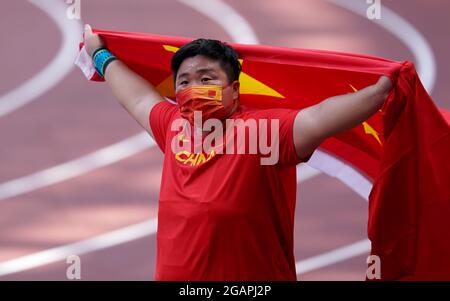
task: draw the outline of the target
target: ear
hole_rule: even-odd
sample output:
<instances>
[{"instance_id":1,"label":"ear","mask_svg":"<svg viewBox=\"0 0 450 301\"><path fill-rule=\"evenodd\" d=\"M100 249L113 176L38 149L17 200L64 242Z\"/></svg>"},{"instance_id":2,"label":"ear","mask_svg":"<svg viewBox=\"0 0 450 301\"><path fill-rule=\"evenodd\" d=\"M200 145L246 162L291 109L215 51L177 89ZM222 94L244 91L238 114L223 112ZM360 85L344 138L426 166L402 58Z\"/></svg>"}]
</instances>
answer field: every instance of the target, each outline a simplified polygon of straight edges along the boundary
<instances>
[{"instance_id":1,"label":"ear","mask_svg":"<svg viewBox=\"0 0 450 301\"><path fill-rule=\"evenodd\" d=\"M240 82L238 81L234 81L231 85L233 93L233 99L235 100L239 98L240 88Z\"/></svg>"}]
</instances>

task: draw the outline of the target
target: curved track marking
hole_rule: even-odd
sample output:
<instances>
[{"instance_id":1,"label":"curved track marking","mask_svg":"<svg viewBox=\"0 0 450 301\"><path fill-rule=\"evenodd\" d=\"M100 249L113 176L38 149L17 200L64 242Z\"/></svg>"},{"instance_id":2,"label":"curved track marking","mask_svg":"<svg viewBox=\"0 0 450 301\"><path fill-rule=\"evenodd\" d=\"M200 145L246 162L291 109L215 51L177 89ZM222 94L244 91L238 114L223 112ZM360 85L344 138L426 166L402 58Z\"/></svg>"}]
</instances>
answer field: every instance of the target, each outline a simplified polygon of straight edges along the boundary
<instances>
[{"instance_id":1,"label":"curved track marking","mask_svg":"<svg viewBox=\"0 0 450 301\"><path fill-rule=\"evenodd\" d=\"M0 117L4 116L16 110L37 98L58 84L73 68L73 61L77 54L78 43L82 33L82 27L80 22L75 20L69 20L66 16L66 11L67 7L63 1L55 0L48 0L44 1L34 0L29 0L30 3L38 7L52 19L58 27L62 35L62 44L57 55L48 65L31 79L22 84L18 87L4 95L0 97Z\"/></svg>"},{"instance_id":2,"label":"curved track marking","mask_svg":"<svg viewBox=\"0 0 450 301\"><path fill-rule=\"evenodd\" d=\"M327 266L347 260L356 256L367 254L370 250L371 245L369 239L365 239L354 243L340 248L335 249L331 251L296 262L296 270L298 275L307 273Z\"/></svg>"},{"instance_id":3,"label":"curved track marking","mask_svg":"<svg viewBox=\"0 0 450 301\"><path fill-rule=\"evenodd\" d=\"M50 249L21 257L0 263L0 277L34 268L64 260L69 256L75 254L79 256L90 252L104 249L135 240L146 236L155 233L157 228L157 219L152 219L152 220L136 224L103 234L84 240L70 244Z\"/></svg>"},{"instance_id":4,"label":"curved track marking","mask_svg":"<svg viewBox=\"0 0 450 301\"><path fill-rule=\"evenodd\" d=\"M206 1L202 0L177 0L182 3L194 9L208 17L214 22L215 22L222 26L224 30L228 33L235 42L245 44L259 44L257 36L249 23L233 8L221 0L210 0ZM218 18L218 11L220 15Z\"/></svg>"},{"instance_id":5,"label":"curved track marking","mask_svg":"<svg viewBox=\"0 0 450 301\"><path fill-rule=\"evenodd\" d=\"M121 141L76 159L52 167L35 173L0 184L0 201L5 199L14 197L39 189L65 181L117 162L147 149L155 144L146 131L140 133Z\"/></svg>"},{"instance_id":6,"label":"curved track marking","mask_svg":"<svg viewBox=\"0 0 450 301\"><path fill-rule=\"evenodd\" d=\"M410 23L392 10L385 6L382 6L381 19L373 21L373 22L392 34L409 48L415 57L418 73L424 86L430 95L432 92L436 81L437 71L435 56L432 49L422 34ZM326 0L329 2L341 7L365 18L367 18L366 11L369 6L364 1L344 0Z\"/></svg>"}]
</instances>

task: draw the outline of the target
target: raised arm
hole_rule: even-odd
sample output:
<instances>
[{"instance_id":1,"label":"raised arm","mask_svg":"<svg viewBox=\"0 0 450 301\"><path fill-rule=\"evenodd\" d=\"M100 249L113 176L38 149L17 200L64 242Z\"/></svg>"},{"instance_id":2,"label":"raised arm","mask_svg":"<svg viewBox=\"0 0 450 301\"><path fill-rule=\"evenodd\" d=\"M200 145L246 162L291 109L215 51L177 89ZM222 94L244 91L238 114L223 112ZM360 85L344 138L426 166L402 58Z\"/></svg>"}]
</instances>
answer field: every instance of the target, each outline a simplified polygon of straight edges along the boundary
<instances>
[{"instance_id":1,"label":"raised arm","mask_svg":"<svg viewBox=\"0 0 450 301\"><path fill-rule=\"evenodd\" d=\"M119 60L115 60L107 66L105 73L105 80L111 89L113 94L118 101L124 108L149 134L153 136L149 123L149 113L152 107L157 103L164 100L163 98L150 83L128 68L124 63ZM99 35L93 33L90 26L86 24L84 34L84 41L88 54L92 56L93 52L104 45Z\"/></svg>"},{"instance_id":2,"label":"raised arm","mask_svg":"<svg viewBox=\"0 0 450 301\"><path fill-rule=\"evenodd\" d=\"M336 134L350 129L366 120L378 110L379 110L392 87L392 83L388 77L382 75L376 84L367 87L357 92L333 97L327 99L316 105L303 109L298 113L294 122L294 142L297 153L301 159L308 156L327 138Z\"/></svg>"}]
</instances>

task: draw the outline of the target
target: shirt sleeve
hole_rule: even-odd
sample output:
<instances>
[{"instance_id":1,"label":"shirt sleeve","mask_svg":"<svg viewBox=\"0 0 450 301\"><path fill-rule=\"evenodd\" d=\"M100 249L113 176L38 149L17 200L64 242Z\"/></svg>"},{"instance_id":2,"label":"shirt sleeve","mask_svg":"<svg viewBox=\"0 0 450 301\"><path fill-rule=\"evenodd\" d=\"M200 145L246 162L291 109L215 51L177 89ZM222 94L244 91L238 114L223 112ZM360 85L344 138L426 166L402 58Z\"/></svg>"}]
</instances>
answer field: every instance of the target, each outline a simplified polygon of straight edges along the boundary
<instances>
[{"instance_id":1,"label":"shirt sleeve","mask_svg":"<svg viewBox=\"0 0 450 301\"><path fill-rule=\"evenodd\" d=\"M299 157L295 148L293 132L294 122L299 110L288 109L282 108L272 109L264 110L264 118L271 120L277 119L279 124L278 134L279 142L279 155L278 164L281 166L291 166L296 165L300 163L308 161L312 154L304 158ZM270 128L268 132L271 132Z\"/></svg>"},{"instance_id":2,"label":"shirt sleeve","mask_svg":"<svg viewBox=\"0 0 450 301\"><path fill-rule=\"evenodd\" d=\"M168 101L163 101L153 106L151 110L149 115L149 119L150 127L152 131L154 139L164 154L165 151L167 133L170 129L170 123L173 119L175 115L178 111L177 105L173 104Z\"/></svg>"},{"instance_id":3,"label":"shirt sleeve","mask_svg":"<svg viewBox=\"0 0 450 301\"><path fill-rule=\"evenodd\" d=\"M299 157L295 148L293 130L294 122L299 110L282 109L278 109L273 112L274 117L279 119L279 164L283 166L297 165L297 164L308 161L308 158L303 159Z\"/></svg>"}]
</instances>

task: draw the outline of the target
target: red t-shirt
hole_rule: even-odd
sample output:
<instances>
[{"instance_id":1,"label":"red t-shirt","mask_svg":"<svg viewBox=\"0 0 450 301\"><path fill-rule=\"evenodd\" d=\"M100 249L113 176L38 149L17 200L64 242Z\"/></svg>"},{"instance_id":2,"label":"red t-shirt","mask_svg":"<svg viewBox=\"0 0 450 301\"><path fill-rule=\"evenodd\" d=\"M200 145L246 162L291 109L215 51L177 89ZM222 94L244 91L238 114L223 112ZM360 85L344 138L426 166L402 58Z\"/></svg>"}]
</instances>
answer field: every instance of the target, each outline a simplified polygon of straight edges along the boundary
<instances>
[{"instance_id":1,"label":"red t-shirt","mask_svg":"<svg viewBox=\"0 0 450 301\"><path fill-rule=\"evenodd\" d=\"M229 118L236 119L279 119L279 162L274 165L260 165L261 154L192 154L187 151L176 153L172 151L171 144L174 137L180 138L181 130L171 131L171 125L173 120L181 117L177 106L165 101L154 106L150 114L150 124L155 140L165 155L159 199L156 266L155 279L160 280L296 280L295 261L293 251L294 216L296 196L296 164L301 162L295 150L293 139L293 125L297 110L283 109L252 110L241 108Z\"/></svg>"}]
</instances>

